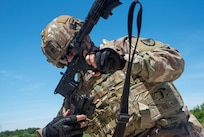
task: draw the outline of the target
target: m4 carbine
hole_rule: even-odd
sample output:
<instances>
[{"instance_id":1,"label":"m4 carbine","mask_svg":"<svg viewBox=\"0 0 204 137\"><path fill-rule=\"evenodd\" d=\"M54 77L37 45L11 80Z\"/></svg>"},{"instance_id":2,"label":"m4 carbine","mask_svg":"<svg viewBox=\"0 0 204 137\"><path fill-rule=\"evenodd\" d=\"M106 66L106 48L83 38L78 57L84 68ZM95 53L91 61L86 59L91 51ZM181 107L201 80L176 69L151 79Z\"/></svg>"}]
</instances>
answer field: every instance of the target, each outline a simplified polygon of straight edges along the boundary
<instances>
[{"instance_id":1,"label":"m4 carbine","mask_svg":"<svg viewBox=\"0 0 204 137\"><path fill-rule=\"evenodd\" d=\"M102 18L107 19L111 14L112 16L112 10L116 7L123 3L118 0L95 0L88 14L82 27L75 37L72 41L69 47L69 53L70 51L76 55L73 59L67 66L67 68L56 88L54 94L58 93L65 97L69 99L72 94L76 91L79 84L79 82L75 80L75 77L77 73L81 73L83 76L87 71L88 70L94 70L94 68L86 63L85 59L83 56L83 48L81 45L82 42L85 37L86 36L90 33L94 26L98 21L101 16ZM83 110L85 109L80 109ZM79 112L82 113L84 112Z\"/></svg>"}]
</instances>

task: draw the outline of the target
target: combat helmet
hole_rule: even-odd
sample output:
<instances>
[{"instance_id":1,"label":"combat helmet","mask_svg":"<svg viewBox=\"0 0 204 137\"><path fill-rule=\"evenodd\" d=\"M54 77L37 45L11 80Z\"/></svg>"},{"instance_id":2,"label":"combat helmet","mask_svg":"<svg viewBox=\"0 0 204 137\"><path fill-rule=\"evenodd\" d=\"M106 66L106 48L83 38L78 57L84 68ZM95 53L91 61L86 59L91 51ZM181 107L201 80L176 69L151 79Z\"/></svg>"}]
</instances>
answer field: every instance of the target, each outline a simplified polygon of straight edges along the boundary
<instances>
[{"instance_id":1,"label":"combat helmet","mask_svg":"<svg viewBox=\"0 0 204 137\"><path fill-rule=\"evenodd\" d=\"M72 16L66 15L61 15L52 20L41 33L42 42L41 46L43 53L46 57L48 62L50 62L55 66L61 68L63 68L67 63L67 59L66 61L65 55L68 54L68 48L75 35L79 32L83 23L83 21Z\"/></svg>"}]
</instances>

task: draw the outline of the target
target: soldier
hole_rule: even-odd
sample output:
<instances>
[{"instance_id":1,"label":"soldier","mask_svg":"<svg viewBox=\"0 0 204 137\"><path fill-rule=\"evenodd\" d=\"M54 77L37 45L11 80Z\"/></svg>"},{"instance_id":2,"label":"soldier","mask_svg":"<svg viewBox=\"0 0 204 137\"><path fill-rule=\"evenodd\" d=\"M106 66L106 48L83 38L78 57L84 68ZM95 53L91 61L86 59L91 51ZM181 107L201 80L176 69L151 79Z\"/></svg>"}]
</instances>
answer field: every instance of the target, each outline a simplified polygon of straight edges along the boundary
<instances>
[{"instance_id":1,"label":"soldier","mask_svg":"<svg viewBox=\"0 0 204 137\"><path fill-rule=\"evenodd\" d=\"M168 45L152 39L144 38L139 38L139 42L137 46L137 52L134 59L131 74L129 104L129 112L130 118L124 134L125 137L203 137L203 127L193 115L189 111L185 105L178 91L173 83L182 73L184 69L184 61L179 52ZM129 52L133 53L134 46L131 46L131 50L129 51L129 44L127 36L111 41L103 40L103 44L98 47L94 46L89 36L87 36L82 43L84 56L85 59L88 64L93 66L97 71L89 71L84 76L80 77L80 85L77 90L81 94L87 94L94 97L94 103L96 106L94 114L89 120L87 132L93 137L110 137L113 135L117 122L117 115L119 111L121 96L125 78ZM67 53L69 46L69 44L73 38L80 29L83 21L71 16L63 15L54 19L42 32L42 50L49 62L58 67L62 68L73 59L74 55ZM54 123L71 116L67 116L67 110L76 111L72 108L68 107L68 101L65 97L63 105L58 114L58 117L64 115L64 118L57 119ZM51 122L42 130L47 132L47 137L51 137L52 130L46 127L53 127L53 122ZM66 133L58 129L59 133L63 136ZM137 38L133 36L131 41L135 43ZM86 122L82 127L83 131L87 124ZM110 61L113 57L114 62ZM80 135L82 130L80 129Z\"/></svg>"}]
</instances>

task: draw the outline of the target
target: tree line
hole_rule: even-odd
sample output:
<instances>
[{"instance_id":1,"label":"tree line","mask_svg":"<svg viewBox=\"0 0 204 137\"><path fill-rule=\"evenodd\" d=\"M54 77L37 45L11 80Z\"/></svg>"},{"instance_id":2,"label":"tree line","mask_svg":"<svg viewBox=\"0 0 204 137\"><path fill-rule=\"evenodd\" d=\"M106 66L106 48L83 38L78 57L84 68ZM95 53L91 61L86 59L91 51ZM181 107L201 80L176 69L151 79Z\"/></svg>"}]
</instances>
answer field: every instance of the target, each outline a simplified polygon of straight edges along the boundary
<instances>
[{"instance_id":1,"label":"tree line","mask_svg":"<svg viewBox=\"0 0 204 137\"><path fill-rule=\"evenodd\" d=\"M28 128L26 129L18 129L14 131L4 131L0 133L0 137L36 137L35 131L40 128Z\"/></svg>"},{"instance_id":2,"label":"tree line","mask_svg":"<svg viewBox=\"0 0 204 137\"><path fill-rule=\"evenodd\" d=\"M204 128L204 103L202 104L201 105L196 107L191 110L190 110L193 115L194 113L194 115L199 121L202 125Z\"/></svg>"},{"instance_id":3,"label":"tree line","mask_svg":"<svg viewBox=\"0 0 204 137\"><path fill-rule=\"evenodd\" d=\"M18 129L14 131L4 131L0 133L0 137L36 137L35 131L40 128L28 128L26 129L22 129L20 130ZM194 115L199 121L203 126L204 128L204 103L202 104L197 106L191 110L190 110L193 115L194 113ZM86 134L84 134L84 137L90 137Z\"/></svg>"}]
</instances>

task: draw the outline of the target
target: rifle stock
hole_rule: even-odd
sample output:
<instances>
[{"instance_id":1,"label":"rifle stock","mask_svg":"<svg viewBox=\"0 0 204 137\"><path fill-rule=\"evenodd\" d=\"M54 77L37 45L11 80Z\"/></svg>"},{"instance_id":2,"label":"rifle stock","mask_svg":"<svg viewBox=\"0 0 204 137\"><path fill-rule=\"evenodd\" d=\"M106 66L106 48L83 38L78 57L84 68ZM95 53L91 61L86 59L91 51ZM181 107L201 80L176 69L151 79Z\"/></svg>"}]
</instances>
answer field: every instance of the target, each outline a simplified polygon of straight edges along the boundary
<instances>
[{"instance_id":1,"label":"rifle stock","mask_svg":"<svg viewBox=\"0 0 204 137\"><path fill-rule=\"evenodd\" d=\"M121 4L123 4L118 0L95 0L80 30L70 44L70 46L69 50L72 50L70 51L76 54L76 55L72 61L67 65L67 68L65 72L59 82L54 92L55 94L59 93L60 94L66 98L69 98L73 93L77 89L79 82L74 80L77 73L81 73L83 74L87 72L87 70L94 70L94 68L93 67L88 65L85 60L83 56L83 48L81 45L82 42L85 37L86 36L90 33L94 26L98 21L100 17L104 17L102 18L106 19L110 16L108 15L112 15L112 10Z\"/></svg>"}]
</instances>

